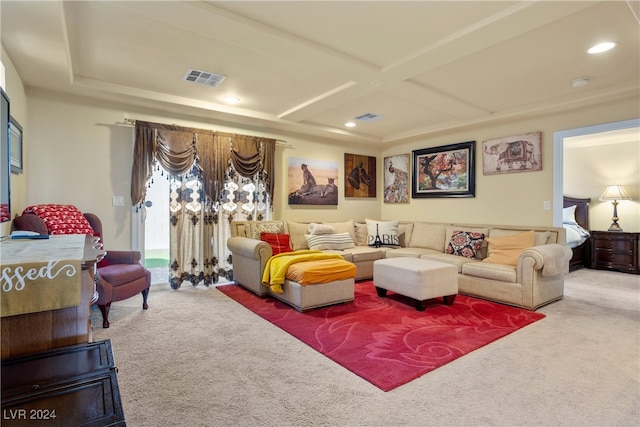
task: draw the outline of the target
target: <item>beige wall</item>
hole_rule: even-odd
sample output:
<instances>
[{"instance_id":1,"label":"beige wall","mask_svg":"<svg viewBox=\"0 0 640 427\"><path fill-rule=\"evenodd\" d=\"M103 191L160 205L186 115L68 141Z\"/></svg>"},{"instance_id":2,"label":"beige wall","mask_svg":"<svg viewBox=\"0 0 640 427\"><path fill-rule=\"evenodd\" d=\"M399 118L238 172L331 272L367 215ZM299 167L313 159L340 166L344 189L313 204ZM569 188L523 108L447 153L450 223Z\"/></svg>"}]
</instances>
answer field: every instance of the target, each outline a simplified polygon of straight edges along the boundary
<instances>
[{"instance_id":1,"label":"beige wall","mask_svg":"<svg viewBox=\"0 0 640 427\"><path fill-rule=\"evenodd\" d=\"M2 47L1 60L5 68L5 91L9 97L11 102L10 109L11 116L13 116L23 128L23 138L25 141L28 137L27 106L27 98L23 84L13 64ZM16 212L20 212L25 203L26 193L26 177L28 170L26 165L27 155L23 152L23 174L10 174L10 187L11 205L12 217ZM10 231L10 222L0 224L0 236L7 235Z\"/></svg>"},{"instance_id":2,"label":"beige wall","mask_svg":"<svg viewBox=\"0 0 640 427\"><path fill-rule=\"evenodd\" d=\"M470 127L466 129L447 132L397 147L383 149L380 161L386 156L404 153L409 153L413 150L473 140L476 141L476 198L412 199L408 205L382 204L381 214L383 219L399 218L416 220L425 219L440 221L462 221L478 223L492 223L516 225L544 225L549 226L553 224L553 203L549 211L543 210L543 201L553 201L553 142L554 132L569 129L636 118L640 115L640 109L637 98L599 106L541 116L523 120ZM542 170L537 172L515 173L484 176L482 172L482 141L497 138L527 133L535 131L542 131Z\"/></svg>"},{"instance_id":3,"label":"beige wall","mask_svg":"<svg viewBox=\"0 0 640 427\"><path fill-rule=\"evenodd\" d=\"M7 91L17 109L27 109L27 115L21 121L25 128L25 173L12 180L12 212L20 212L26 205L51 202L76 204L80 209L98 214L105 224L105 239L111 247L126 248L131 246L131 206L112 207L112 195L122 195L129 201L133 128L119 125L126 114L135 119L268 137L286 140L288 147L278 147L276 182L283 184L276 187L274 201L274 217L295 220L330 220L376 218L390 218L525 225L552 225L552 211L542 210L543 201L552 199L553 170L552 142L554 131L639 117L637 100L633 99L581 110L538 117L532 119L470 127L441 133L392 148L372 145L350 145L259 130L230 127L174 114L133 107L117 103L98 101L39 90L28 89L25 97L13 94L23 90L13 67L7 67L8 81L14 81ZM412 199L409 204L395 205L382 203L382 169L384 156L470 140L476 140L476 198L460 199ZM338 207L288 206L286 191L288 157L323 159L337 162L339 167L338 185L340 192ZM543 171L487 176L482 176L481 144L483 140L525 133L542 130L543 140ZM378 195L376 199L344 198L344 182L343 157L345 152L378 157Z\"/></svg>"},{"instance_id":4,"label":"beige wall","mask_svg":"<svg viewBox=\"0 0 640 427\"><path fill-rule=\"evenodd\" d=\"M563 168L565 177L564 182L565 193L577 197L591 198L590 213L590 228L594 230L607 230L612 221L613 207L611 202L598 201L608 184L622 184L632 200L628 201L621 201L618 206L619 225L626 231L640 232L640 204L638 200L640 196L640 141L633 141L613 144L564 147Z\"/></svg>"}]
</instances>

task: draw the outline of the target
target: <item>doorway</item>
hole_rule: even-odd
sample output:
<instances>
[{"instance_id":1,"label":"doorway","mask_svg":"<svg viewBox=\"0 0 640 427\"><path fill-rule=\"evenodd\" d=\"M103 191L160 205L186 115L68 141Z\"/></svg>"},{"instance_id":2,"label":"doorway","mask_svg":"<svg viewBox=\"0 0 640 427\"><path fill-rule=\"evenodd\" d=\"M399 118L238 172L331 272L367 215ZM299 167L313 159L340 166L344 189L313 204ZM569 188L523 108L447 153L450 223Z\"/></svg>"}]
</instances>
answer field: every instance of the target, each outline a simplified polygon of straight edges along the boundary
<instances>
[{"instance_id":1,"label":"doorway","mask_svg":"<svg viewBox=\"0 0 640 427\"><path fill-rule=\"evenodd\" d=\"M154 169L151 183L148 189L144 209L144 264L152 273L152 284L160 281L164 283L168 280L170 256L169 255L170 240L169 219L170 187L170 182L168 178L168 173L161 169Z\"/></svg>"},{"instance_id":2,"label":"doorway","mask_svg":"<svg viewBox=\"0 0 640 427\"><path fill-rule=\"evenodd\" d=\"M565 138L594 134L627 129L640 129L640 119L634 119L623 121L603 124L554 132L553 149L553 226L562 227L563 188L564 176L563 172L564 154L564 142Z\"/></svg>"}]
</instances>

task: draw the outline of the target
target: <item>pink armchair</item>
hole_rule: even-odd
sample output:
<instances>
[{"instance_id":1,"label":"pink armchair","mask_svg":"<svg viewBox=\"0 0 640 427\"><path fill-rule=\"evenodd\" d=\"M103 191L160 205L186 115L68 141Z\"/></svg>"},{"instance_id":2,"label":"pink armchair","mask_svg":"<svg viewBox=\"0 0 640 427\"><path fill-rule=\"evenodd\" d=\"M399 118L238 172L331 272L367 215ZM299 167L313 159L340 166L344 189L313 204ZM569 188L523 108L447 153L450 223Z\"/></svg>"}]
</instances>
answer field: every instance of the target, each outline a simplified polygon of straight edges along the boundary
<instances>
[{"instance_id":1,"label":"pink armchair","mask_svg":"<svg viewBox=\"0 0 640 427\"><path fill-rule=\"evenodd\" d=\"M125 300L141 292L143 299L142 309L148 309L147 302L151 280L151 274L141 263L141 253L137 251L112 251L105 248L107 254L103 260L98 264L96 282L96 289L99 296L96 303L101 311L103 319L103 328L109 328L108 318L111 302ZM43 219L33 213L26 213L14 219L12 227L17 230L26 230L33 231L43 234L49 234L47 226ZM84 217L86 218L96 234L102 239L102 224L99 218L94 214L84 213Z\"/></svg>"}]
</instances>

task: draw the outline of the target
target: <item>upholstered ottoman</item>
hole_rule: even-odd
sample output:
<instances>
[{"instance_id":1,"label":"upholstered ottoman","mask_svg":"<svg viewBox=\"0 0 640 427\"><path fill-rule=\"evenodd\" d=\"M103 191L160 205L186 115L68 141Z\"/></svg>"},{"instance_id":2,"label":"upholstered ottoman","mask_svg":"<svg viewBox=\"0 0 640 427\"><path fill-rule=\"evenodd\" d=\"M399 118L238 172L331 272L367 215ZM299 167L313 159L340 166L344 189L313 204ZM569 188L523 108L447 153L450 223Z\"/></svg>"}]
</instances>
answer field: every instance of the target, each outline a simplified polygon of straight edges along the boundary
<instances>
[{"instance_id":1,"label":"upholstered ottoman","mask_svg":"<svg viewBox=\"0 0 640 427\"><path fill-rule=\"evenodd\" d=\"M452 305L458 292L457 277L457 268L450 264L418 258L408 257L398 257L374 261L373 267L373 280L378 296L385 297L388 289L389 290L416 300L415 306L418 311L423 311L426 306L426 301L434 298L443 297L445 305Z\"/></svg>"},{"instance_id":2,"label":"upholstered ottoman","mask_svg":"<svg viewBox=\"0 0 640 427\"><path fill-rule=\"evenodd\" d=\"M347 278L349 279L337 280L325 283L303 285L288 278L282 286L283 290L281 294L269 291L269 295L291 306L300 312L330 305L353 301L354 299L354 290L355 282L353 278Z\"/></svg>"}]
</instances>

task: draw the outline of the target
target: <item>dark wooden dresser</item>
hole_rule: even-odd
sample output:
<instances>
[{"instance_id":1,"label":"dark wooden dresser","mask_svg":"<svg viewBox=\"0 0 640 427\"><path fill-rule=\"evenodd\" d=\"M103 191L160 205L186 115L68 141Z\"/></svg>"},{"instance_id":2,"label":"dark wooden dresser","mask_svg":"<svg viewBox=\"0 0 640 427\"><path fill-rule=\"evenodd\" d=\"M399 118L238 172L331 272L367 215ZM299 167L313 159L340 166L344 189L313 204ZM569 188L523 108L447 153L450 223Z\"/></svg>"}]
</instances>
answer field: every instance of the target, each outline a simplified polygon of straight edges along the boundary
<instances>
[{"instance_id":1,"label":"dark wooden dresser","mask_svg":"<svg viewBox=\"0 0 640 427\"><path fill-rule=\"evenodd\" d=\"M117 370L112 352L110 339L96 342L69 346L9 359L2 360L2 423L2 427L27 426L126 426L117 381Z\"/></svg>"},{"instance_id":2,"label":"dark wooden dresser","mask_svg":"<svg viewBox=\"0 0 640 427\"><path fill-rule=\"evenodd\" d=\"M640 233L617 232L601 231L591 231L591 254L590 267L596 269L604 269L636 274L640 274L640 255L639 251L640 243Z\"/></svg>"}]
</instances>

